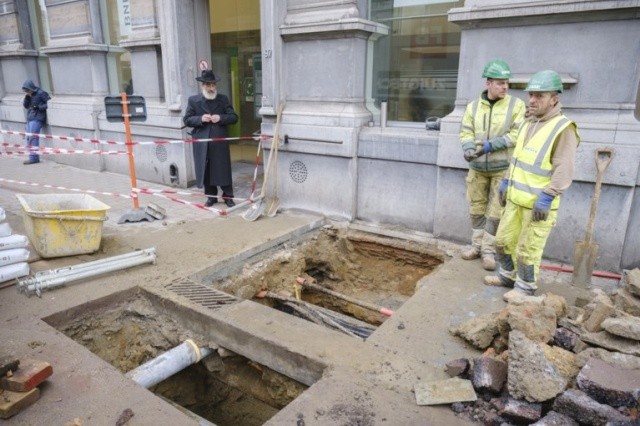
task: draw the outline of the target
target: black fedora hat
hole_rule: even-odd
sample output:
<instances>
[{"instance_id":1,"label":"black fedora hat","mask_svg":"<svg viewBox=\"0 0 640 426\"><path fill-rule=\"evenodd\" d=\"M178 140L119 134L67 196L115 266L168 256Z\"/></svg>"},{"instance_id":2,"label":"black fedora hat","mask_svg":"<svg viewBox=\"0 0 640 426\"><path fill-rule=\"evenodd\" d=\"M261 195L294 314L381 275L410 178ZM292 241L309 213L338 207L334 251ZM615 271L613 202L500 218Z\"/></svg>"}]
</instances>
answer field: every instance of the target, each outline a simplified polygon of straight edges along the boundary
<instances>
[{"instance_id":1,"label":"black fedora hat","mask_svg":"<svg viewBox=\"0 0 640 426\"><path fill-rule=\"evenodd\" d=\"M201 75L200 77L196 77L196 80L200 82L207 82L214 83L219 81L219 80L215 75L212 70L208 69L206 70L202 70Z\"/></svg>"}]
</instances>

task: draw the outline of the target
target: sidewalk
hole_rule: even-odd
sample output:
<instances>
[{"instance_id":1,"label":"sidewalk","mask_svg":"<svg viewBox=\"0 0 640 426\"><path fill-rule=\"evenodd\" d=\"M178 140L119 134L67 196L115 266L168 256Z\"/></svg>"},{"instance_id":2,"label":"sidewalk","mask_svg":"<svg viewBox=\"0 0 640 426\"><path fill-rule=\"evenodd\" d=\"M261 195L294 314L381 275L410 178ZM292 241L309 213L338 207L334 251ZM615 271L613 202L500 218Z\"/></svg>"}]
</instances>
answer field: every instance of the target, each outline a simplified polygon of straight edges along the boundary
<instances>
[{"instance_id":1,"label":"sidewalk","mask_svg":"<svg viewBox=\"0 0 640 426\"><path fill-rule=\"evenodd\" d=\"M171 300L187 312L196 312L207 321L200 326L209 331L212 342L220 339L220 330L224 330L225 347L245 356L258 355L268 359L279 351L291 356L291 361L324 366L317 381L305 392L277 414L268 424L297 424L302 417L305 425L375 424L406 425L469 424L468 420L456 417L448 407L417 406L412 388L416 383L446 378L443 364L455 358L480 356L479 352L448 333L449 325L477 316L500 311L505 305L501 298L506 289L482 286L482 278L486 273L477 262L461 260L458 245L418 232L403 233L394 229L358 223L348 225L359 230L438 245L450 258L433 273L422 279L415 294L365 342L352 339L247 300L218 311L207 312L178 299ZM157 248L158 264L138 267L45 292L41 298L19 294L12 288L0 289L0 340L3 350L16 356L42 359L52 364L54 373L43 386L40 400L10 420L11 425L62 424L80 419L82 425L112 424L125 409L132 408L135 414L127 425L194 424L199 423L127 379L116 369L44 322L42 318L137 287L166 298L168 283L191 276L207 268L222 268L244 253L269 245L285 244L293 236L299 236L328 222L322 216L292 211L279 212L275 217L249 222L242 218L243 209L232 212L226 217L159 197L142 195L140 206L153 202L168 210L166 220L117 225L117 219L132 207L132 200L95 193L95 198L111 206L104 228L101 249L95 254L74 257L77 262L153 247ZM130 184L128 176L82 170L47 161L24 167L21 158L0 158L0 178L39 184L35 186L0 181L0 206L4 208L15 234L23 233L21 207L15 193L59 193L43 184L105 192L129 193ZM566 297L570 303L588 291L570 286L571 273L543 271L540 292L552 291ZM69 264L74 258L41 259L32 252L32 273ZM595 286L616 286L614 280L594 279ZM170 188L139 182L139 187ZM237 190L239 198L248 196L248 190ZM201 203L205 197L194 197Z\"/></svg>"}]
</instances>

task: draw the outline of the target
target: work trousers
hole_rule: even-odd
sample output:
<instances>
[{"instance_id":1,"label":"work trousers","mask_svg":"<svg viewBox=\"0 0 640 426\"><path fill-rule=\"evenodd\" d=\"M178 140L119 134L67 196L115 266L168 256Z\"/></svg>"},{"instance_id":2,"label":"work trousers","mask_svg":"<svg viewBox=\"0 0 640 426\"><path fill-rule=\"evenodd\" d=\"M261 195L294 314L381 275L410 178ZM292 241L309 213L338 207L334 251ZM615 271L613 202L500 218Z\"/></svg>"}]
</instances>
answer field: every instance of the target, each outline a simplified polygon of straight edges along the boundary
<instances>
[{"instance_id":1,"label":"work trousers","mask_svg":"<svg viewBox=\"0 0 640 426\"><path fill-rule=\"evenodd\" d=\"M556 225L557 210L550 210L546 221L532 221L532 210L515 204L508 200L498 228L495 241L497 254L496 258L498 263L498 273L512 282L515 282L515 287L535 292L538 288L536 282L545 245L552 228Z\"/></svg>"},{"instance_id":2,"label":"work trousers","mask_svg":"<svg viewBox=\"0 0 640 426\"><path fill-rule=\"evenodd\" d=\"M39 160L38 150L39 146L39 136L27 136L27 144L29 147L30 156L29 154L29 161L34 162L38 162ZM26 123L26 132L29 133L39 134L44 124L42 121L36 120L31 120Z\"/></svg>"},{"instance_id":3,"label":"work trousers","mask_svg":"<svg viewBox=\"0 0 640 426\"><path fill-rule=\"evenodd\" d=\"M499 202L498 190L504 175L504 171L486 172L479 172L470 168L466 179L467 189L467 198L472 225L472 245L480 250L483 255L491 255L495 254L495 248L494 244L496 232L499 224L501 215L503 210Z\"/></svg>"}]
</instances>

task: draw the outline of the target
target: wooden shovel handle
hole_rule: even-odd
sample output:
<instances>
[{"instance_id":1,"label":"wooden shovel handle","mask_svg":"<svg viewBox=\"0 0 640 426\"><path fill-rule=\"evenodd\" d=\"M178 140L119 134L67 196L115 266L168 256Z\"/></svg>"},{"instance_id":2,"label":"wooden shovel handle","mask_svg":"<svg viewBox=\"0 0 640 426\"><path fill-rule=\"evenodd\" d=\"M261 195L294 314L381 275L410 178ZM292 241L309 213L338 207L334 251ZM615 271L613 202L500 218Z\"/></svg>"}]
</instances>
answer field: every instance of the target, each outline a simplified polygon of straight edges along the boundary
<instances>
[{"instance_id":1,"label":"wooden shovel handle","mask_svg":"<svg viewBox=\"0 0 640 426\"><path fill-rule=\"evenodd\" d=\"M611 161L615 150L609 146L605 148L600 148L595 151L595 155L596 167L599 172L603 173L606 169Z\"/></svg>"}]
</instances>

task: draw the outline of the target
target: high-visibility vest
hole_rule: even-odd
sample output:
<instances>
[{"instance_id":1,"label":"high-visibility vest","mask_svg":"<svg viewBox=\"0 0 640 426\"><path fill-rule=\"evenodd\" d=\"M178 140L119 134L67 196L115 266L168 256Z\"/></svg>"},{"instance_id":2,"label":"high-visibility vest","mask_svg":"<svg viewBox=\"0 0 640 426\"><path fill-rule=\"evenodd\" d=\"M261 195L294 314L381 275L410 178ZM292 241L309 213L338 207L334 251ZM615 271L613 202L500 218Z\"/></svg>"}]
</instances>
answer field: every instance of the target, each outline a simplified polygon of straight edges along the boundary
<instances>
[{"instance_id":1,"label":"high-visibility vest","mask_svg":"<svg viewBox=\"0 0 640 426\"><path fill-rule=\"evenodd\" d=\"M523 207L532 208L539 195L550 182L552 174L551 154L557 138L560 133L570 125L575 123L563 115L559 115L547 121L539 131L525 144L525 139L532 122L525 122L520 130L512 158L509 171L509 186L507 196L510 201ZM560 203L560 196L556 196L551 205L551 209L556 210Z\"/></svg>"}]
</instances>

